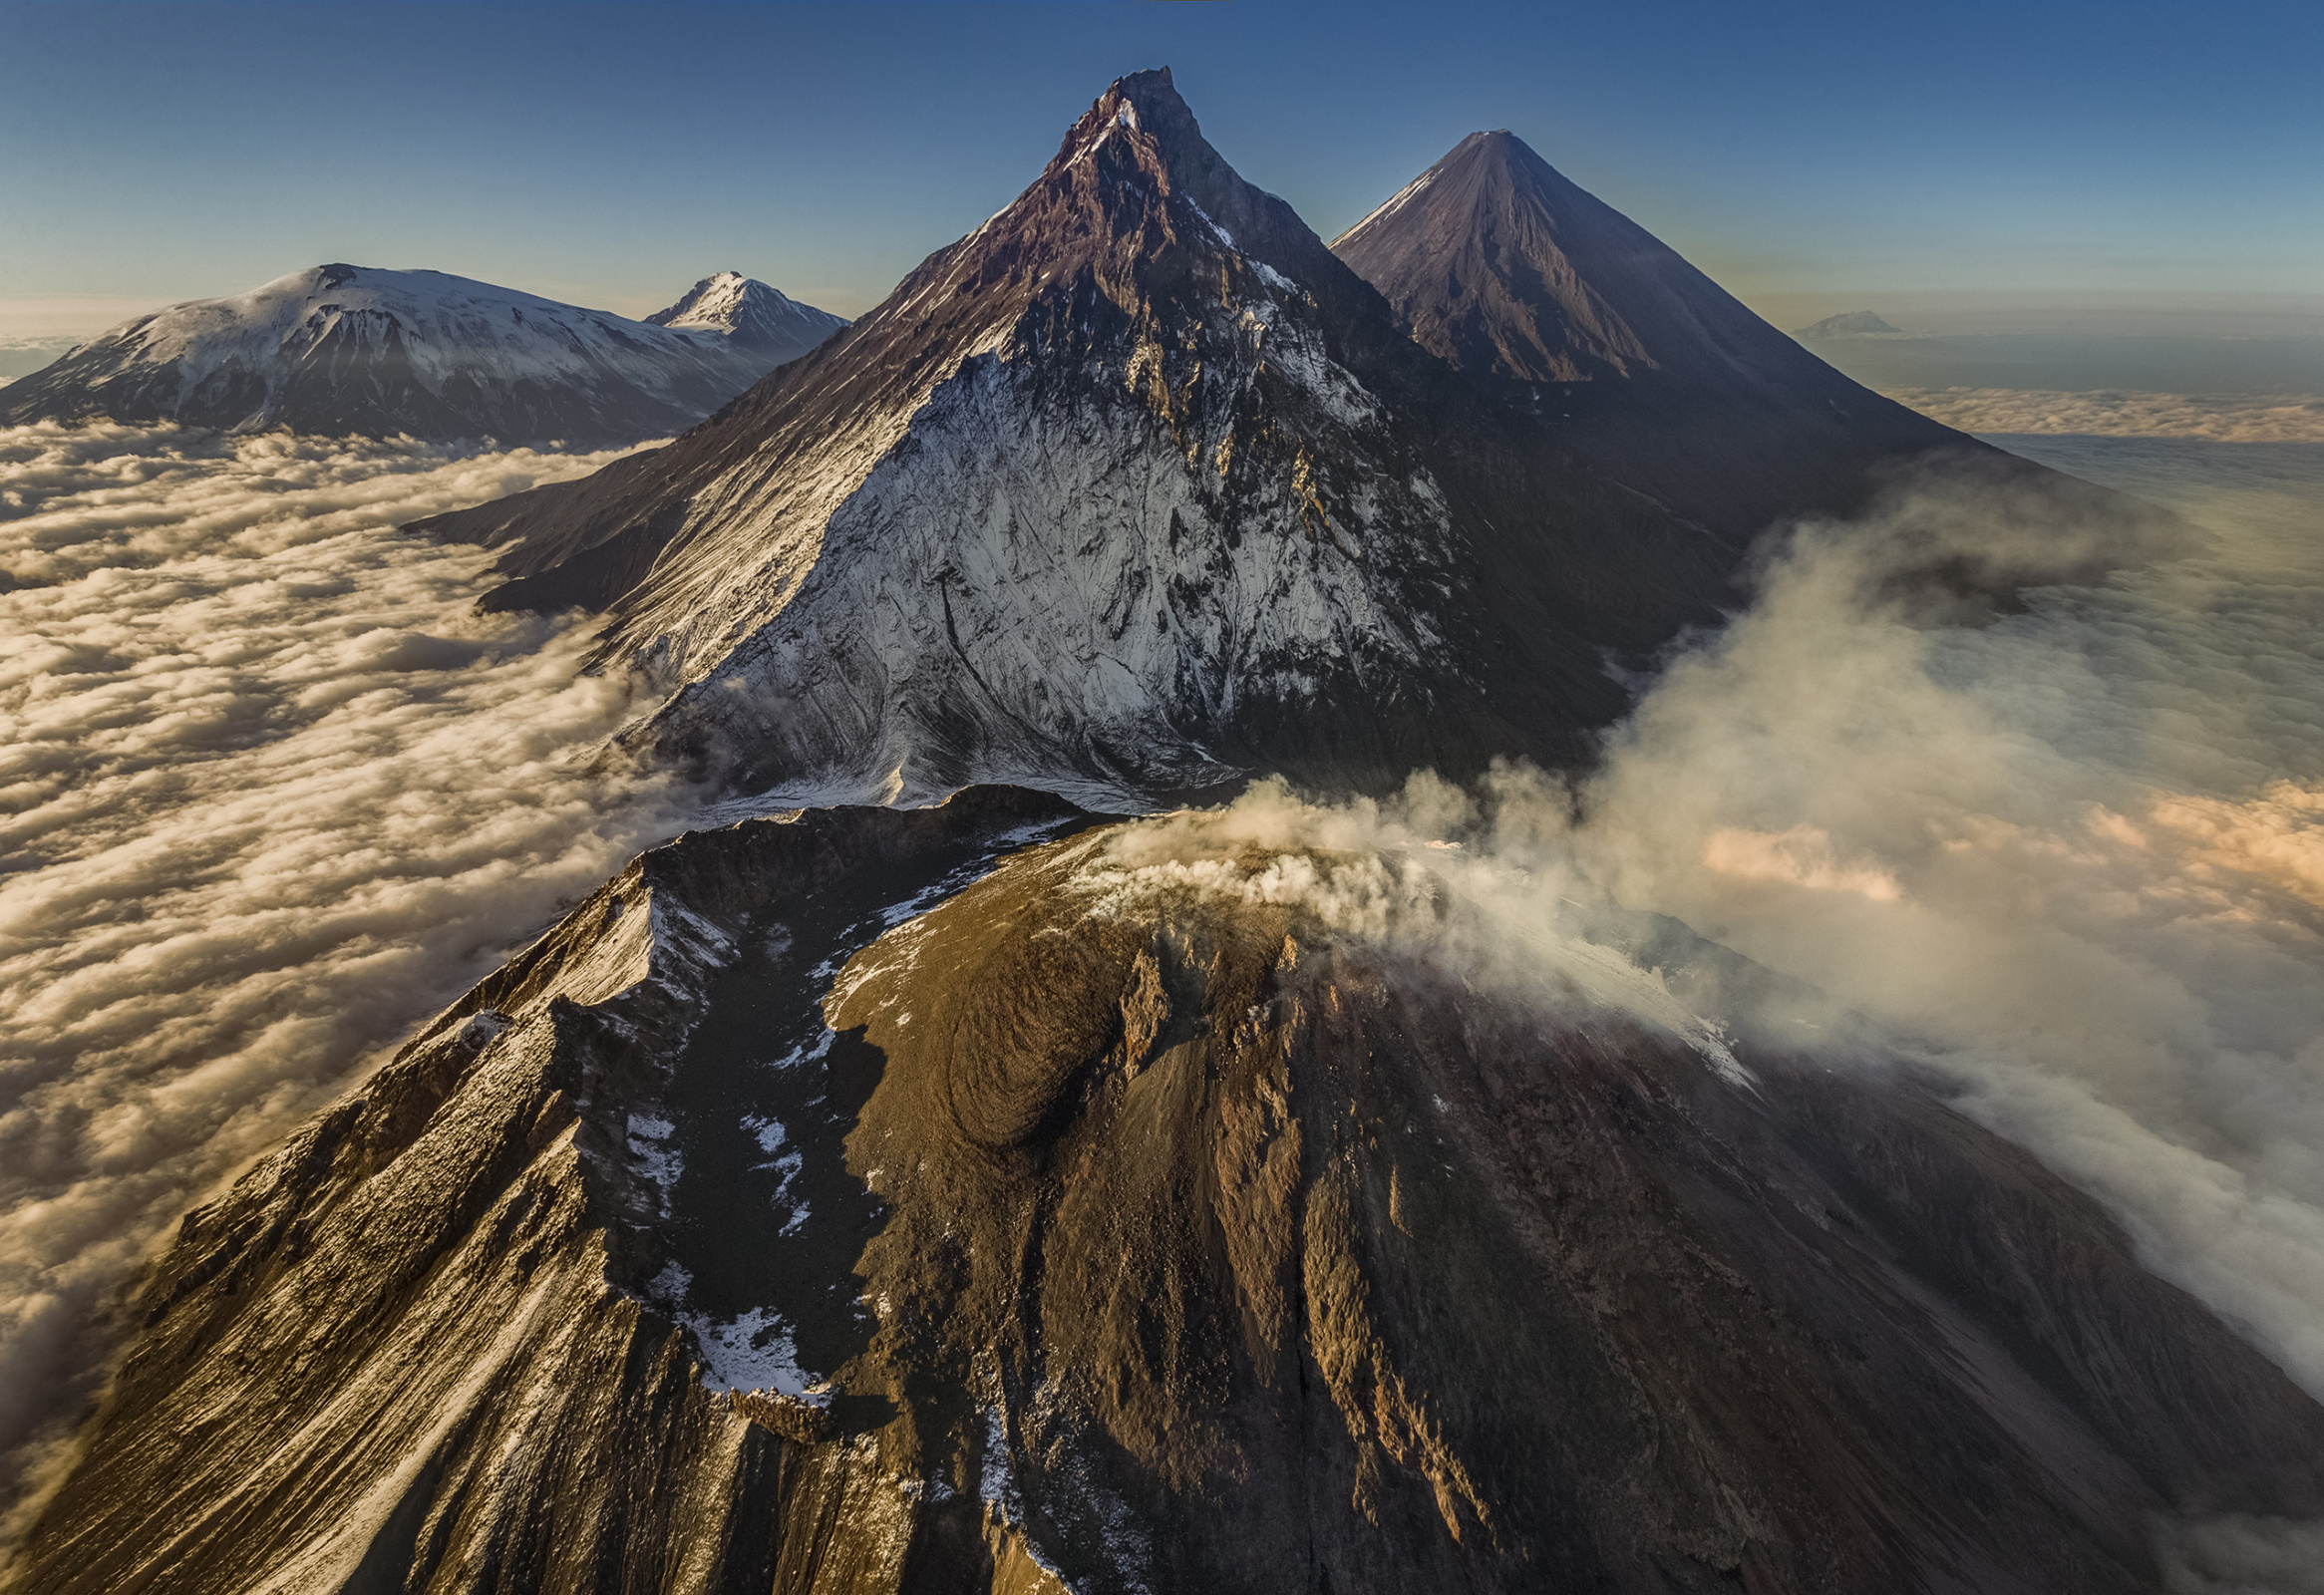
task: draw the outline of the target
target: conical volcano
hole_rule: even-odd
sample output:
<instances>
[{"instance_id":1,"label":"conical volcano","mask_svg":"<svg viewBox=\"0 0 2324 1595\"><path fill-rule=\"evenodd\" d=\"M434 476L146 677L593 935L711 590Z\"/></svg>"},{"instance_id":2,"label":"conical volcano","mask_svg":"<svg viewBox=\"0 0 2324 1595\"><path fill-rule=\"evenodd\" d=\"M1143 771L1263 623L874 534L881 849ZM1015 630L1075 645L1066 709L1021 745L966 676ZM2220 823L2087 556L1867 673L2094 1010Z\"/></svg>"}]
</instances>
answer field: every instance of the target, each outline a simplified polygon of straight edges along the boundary
<instances>
[{"instance_id":1,"label":"conical volcano","mask_svg":"<svg viewBox=\"0 0 2324 1595\"><path fill-rule=\"evenodd\" d=\"M1748 539L1782 516L1808 511L1849 513L1861 506L1876 479L1902 462L1933 454L1972 461L1979 472L2056 492L2060 478L1985 447L1858 385L1761 318L1647 230L1559 173L1512 133L1475 133L1332 244L1335 252L1391 301L1400 324L1419 345L1486 381L1528 385L1519 396L1558 430L1564 446L1729 539Z\"/></svg>"},{"instance_id":2,"label":"conical volcano","mask_svg":"<svg viewBox=\"0 0 2324 1595\"><path fill-rule=\"evenodd\" d=\"M1416 342L1459 366L1530 383L1659 381L1697 391L1821 382L1834 374L1643 228L1566 178L1506 130L1472 134L1426 172L1335 241L1333 250L1387 297Z\"/></svg>"}]
</instances>

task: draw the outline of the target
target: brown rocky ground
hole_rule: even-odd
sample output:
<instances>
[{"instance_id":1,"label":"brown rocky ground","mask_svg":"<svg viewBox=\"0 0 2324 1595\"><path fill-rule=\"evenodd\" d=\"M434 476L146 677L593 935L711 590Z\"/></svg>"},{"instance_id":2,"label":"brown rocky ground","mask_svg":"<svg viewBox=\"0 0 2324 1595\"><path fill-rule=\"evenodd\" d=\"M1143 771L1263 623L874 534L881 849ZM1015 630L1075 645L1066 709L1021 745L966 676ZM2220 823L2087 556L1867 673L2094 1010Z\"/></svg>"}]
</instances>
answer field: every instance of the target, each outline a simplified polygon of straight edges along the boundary
<instances>
[{"instance_id":1,"label":"brown rocky ground","mask_svg":"<svg viewBox=\"0 0 2324 1595\"><path fill-rule=\"evenodd\" d=\"M2324 1413L2190 1298L2148 1275L2099 1209L1895 1070L1832 1069L1744 1032L1740 1083L1691 1039L1549 976L1524 993L1246 895L1092 891L1112 830L1036 795L983 791L931 811L830 810L691 835L646 855L183 1230L149 1284L144 1334L15 1573L18 1588L45 1590L1417 1590L2118 1591L2161 1588L2152 1536L2171 1518L2324 1511ZM810 1390L723 1394L740 1323L779 1324ZM1664 926L1657 962L1721 956ZM1255 851L1224 860L1230 879L1267 867Z\"/></svg>"}]
</instances>

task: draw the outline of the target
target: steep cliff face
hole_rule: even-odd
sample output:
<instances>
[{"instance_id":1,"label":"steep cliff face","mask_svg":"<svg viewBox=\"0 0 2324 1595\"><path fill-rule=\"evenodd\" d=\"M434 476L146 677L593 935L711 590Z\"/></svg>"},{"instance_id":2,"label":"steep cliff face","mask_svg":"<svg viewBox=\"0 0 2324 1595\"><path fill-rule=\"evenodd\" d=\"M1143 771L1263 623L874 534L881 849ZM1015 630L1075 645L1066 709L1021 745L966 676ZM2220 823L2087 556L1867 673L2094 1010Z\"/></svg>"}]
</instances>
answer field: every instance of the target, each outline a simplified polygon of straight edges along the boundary
<instances>
[{"instance_id":1,"label":"steep cliff face","mask_svg":"<svg viewBox=\"0 0 2324 1595\"><path fill-rule=\"evenodd\" d=\"M2160 1588L2150 1530L2169 1516L2324 1509L2324 1414L2191 1301L2144 1273L2095 1207L1902 1078L1847 1074L1687 1010L1687 966L1714 966L1730 991L1749 971L1669 924L1570 925L1521 989L1357 927L1333 930L1289 883L1373 863L1244 847L1141 873L1130 844L1152 825L1102 825L1032 794L972 792L933 811L829 811L693 834L643 857L185 1229L149 1287L146 1330L18 1574L48 1590L1386 1590L2122 1591Z\"/></svg>"}]
</instances>

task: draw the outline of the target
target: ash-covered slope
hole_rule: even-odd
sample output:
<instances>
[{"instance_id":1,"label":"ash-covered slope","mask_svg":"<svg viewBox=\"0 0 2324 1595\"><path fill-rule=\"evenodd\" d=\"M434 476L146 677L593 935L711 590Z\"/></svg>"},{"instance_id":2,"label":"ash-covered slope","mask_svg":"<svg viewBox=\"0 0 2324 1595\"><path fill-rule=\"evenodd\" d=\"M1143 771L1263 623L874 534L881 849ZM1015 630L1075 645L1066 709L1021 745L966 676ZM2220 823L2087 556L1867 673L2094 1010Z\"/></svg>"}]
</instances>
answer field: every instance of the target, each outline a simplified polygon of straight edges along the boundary
<instances>
[{"instance_id":1,"label":"ash-covered slope","mask_svg":"<svg viewBox=\"0 0 2324 1595\"><path fill-rule=\"evenodd\" d=\"M1080 120L1038 181L976 232L927 259L882 305L671 447L573 483L421 523L432 534L511 545L498 605L609 607L608 656L657 668L679 691L643 735L654 745L733 761L735 778L761 785L812 779L867 793L934 790L987 779L1077 780L1142 790L1209 779L1226 766L1290 769L1329 780L1396 779L1419 765L1471 770L1496 752L1562 759L1621 704L1601 651L1649 649L1724 593L1726 550L1643 495L1561 456L1529 419L1485 398L1400 334L1387 307L1278 200L1244 183L1205 142L1163 71L1121 80Z\"/></svg>"},{"instance_id":2,"label":"ash-covered slope","mask_svg":"<svg viewBox=\"0 0 2324 1595\"><path fill-rule=\"evenodd\" d=\"M1466 370L1529 386L1531 403L1580 449L1694 517L1731 534L1752 535L1781 512L1854 509L1876 469L1935 451L1968 455L2021 480L2061 485L2050 474L2001 454L1860 387L1758 316L1644 228L1565 178L1511 133L1473 133L1437 163L1332 243L1334 251L1387 297L1416 342Z\"/></svg>"},{"instance_id":3,"label":"ash-covered slope","mask_svg":"<svg viewBox=\"0 0 2324 1595\"><path fill-rule=\"evenodd\" d=\"M1565 943L1569 971L1521 991L1327 925L1267 882L1369 867L1353 856L1158 850L1162 826L1100 826L1029 794L972 792L933 811L827 811L694 834L646 855L183 1229L141 1301L145 1327L71 1477L27 1542L20 1587L42 1590L842 1591L1547 1590L2122 1595L2164 1588L2152 1535L2177 1517L2324 1511L2324 1413L2189 1299L2146 1274L2094 1205L1903 1080L1834 1072L1750 1032L1720 1039L1609 939ZM1672 968L1724 958L1665 922L1636 957ZM1159 855L1197 869L1137 885Z\"/></svg>"},{"instance_id":4,"label":"ash-covered slope","mask_svg":"<svg viewBox=\"0 0 2324 1595\"><path fill-rule=\"evenodd\" d=\"M791 299L769 284L727 270L698 281L676 304L643 318L646 323L675 330L709 332L723 336L734 346L758 354L770 369L809 351L848 324L846 319Z\"/></svg>"},{"instance_id":5,"label":"ash-covered slope","mask_svg":"<svg viewBox=\"0 0 2324 1595\"><path fill-rule=\"evenodd\" d=\"M0 401L0 424L80 420L164 421L242 432L276 427L317 435L408 436L435 441L492 437L499 442L604 447L669 434L691 426L763 375L778 358L721 330L666 329L444 273L331 264L296 272L240 296L172 305L124 323L8 389Z\"/></svg>"}]
</instances>

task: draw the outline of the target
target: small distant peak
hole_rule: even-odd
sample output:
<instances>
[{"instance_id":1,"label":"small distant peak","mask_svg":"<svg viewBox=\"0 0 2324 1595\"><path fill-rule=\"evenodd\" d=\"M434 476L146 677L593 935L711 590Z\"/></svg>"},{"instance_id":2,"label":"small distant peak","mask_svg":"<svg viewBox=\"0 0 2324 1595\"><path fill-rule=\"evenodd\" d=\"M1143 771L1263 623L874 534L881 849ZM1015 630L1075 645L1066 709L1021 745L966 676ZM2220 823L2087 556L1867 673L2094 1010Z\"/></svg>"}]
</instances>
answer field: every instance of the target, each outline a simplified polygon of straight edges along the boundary
<instances>
[{"instance_id":1,"label":"small distant peak","mask_svg":"<svg viewBox=\"0 0 2324 1595\"><path fill-rule=\"evenodd\" d=\"M318 289L327 290L341 286L355 279L359 269L347 263L326 263L315 268Z\"/></svg>"},{"instance_id":2,"label":"small distant peak","mask_svg":"<svg viewBox=\"0 0 2324 1595\"><path fill-rule=\"evenodd\" d=\"M697 281L675 304L643 318L650 325L713 328L724 331L732 330L733 318L748 300L774 291L742 275L739 271L718 271Z\"/></svg>"},{"instance_id":3,"label":"small distant peak","mask_svg":"<svg viewBox=\"0 0 2324 1595\"><path fill-rule=\"evenodd\" d=\"M1901 331L1871 311L1864 310L1834 315L1794 331L1794 336L1800 338L1829 338L1903 336Z\"/></svg>"}]
</instances>

